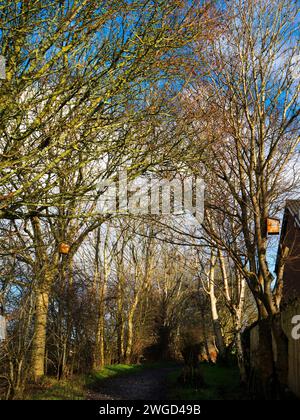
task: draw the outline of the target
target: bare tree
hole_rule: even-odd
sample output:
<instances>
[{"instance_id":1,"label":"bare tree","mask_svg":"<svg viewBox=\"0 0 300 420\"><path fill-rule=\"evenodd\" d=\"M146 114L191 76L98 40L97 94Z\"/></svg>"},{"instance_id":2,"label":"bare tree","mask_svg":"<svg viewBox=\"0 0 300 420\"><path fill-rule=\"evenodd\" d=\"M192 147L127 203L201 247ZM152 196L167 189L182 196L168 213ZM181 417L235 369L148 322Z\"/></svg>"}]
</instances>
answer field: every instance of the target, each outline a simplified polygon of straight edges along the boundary
<instances>
[{"instance_id":1,"label":"bare tree","mask_svg":"<svg viewBox=\"0 0 300 420\"><path fill-rule=\"evenodd\" d=\"M267 218L277 215L283 204L284 199L299 187L299 180L295 171L297 155L299 120L299 83L295 71L295 61L297 56L296 29L297 8L295 2L283 1L232 1L228 7L229 17L222 34L209 50L207 61L211 74L205 83L195 85L196 101L198 107L199 131L203 135L202 127L206 123L206 134L210 147L206 163L208 192L207 201L207 216L203 227L215 244L233 260L239 272L246 280L256 301L260 318L270 319L279 311L282 292L282 270L277 273L277 279L272 273L268 251L269 240L267 229ZM277 361L277 373L282 383L286 383L286 354L283 334L277 324L270 321L269 329L273 331L280 355ZM279 255L279 265L283 266L287 256L284 248ZM267 377L271 376L273 355L265 369ZM267 340L267 334L262 334L261 340ZM267 347L272 353L270 340ZM213 119L208 117L213 114Z\"/></svg>"}]
</instances>

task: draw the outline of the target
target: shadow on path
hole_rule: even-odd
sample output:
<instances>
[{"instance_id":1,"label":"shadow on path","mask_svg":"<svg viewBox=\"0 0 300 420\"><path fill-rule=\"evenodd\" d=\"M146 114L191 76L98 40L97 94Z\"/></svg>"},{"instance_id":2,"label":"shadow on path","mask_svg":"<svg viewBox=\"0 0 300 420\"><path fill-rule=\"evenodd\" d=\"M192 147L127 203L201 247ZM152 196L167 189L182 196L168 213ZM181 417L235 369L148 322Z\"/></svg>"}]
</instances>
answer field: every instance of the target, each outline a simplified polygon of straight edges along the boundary
<instances>
[{"instance_id":1,"label":"shadow on path","mask_svg":"<svg viewBox=\"0 0 300 420\"><path fill-rule=\"evenodd\" d=\"M151 400L160 400L167 399L167 375L177 368L171 367L161 367L163 368L146 369L141 372L127 375L126 374L119 376L99 381L93 386L93 389L88 391L87 395L89 400L140 400L144 399Z\"/></svg>"}]
</instances>

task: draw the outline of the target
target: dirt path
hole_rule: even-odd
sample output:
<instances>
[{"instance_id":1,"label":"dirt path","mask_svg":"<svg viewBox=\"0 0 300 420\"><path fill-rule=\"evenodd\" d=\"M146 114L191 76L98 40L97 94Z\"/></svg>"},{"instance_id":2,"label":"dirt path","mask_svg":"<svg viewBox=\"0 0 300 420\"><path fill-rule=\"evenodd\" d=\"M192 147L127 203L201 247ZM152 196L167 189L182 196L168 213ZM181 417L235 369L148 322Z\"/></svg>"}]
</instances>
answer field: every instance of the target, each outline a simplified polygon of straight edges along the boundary
<instances>
[{"instance_id":1,"label":"dirt path","mask_svg":"<svg viewBox=\"0 0 300 420\"><path fill-rule=\"evenodd\" d=\"M167 367L169 368L160 368L145 370L141 372L129 375L124 375L113 378L111 378L101 381L93 390L88 392L88 399L93 400L140 400L144 399L151 400L161 400L167 398L166 392L167 390L167 376L174 368Z\"/></svg>"}]
</instances>

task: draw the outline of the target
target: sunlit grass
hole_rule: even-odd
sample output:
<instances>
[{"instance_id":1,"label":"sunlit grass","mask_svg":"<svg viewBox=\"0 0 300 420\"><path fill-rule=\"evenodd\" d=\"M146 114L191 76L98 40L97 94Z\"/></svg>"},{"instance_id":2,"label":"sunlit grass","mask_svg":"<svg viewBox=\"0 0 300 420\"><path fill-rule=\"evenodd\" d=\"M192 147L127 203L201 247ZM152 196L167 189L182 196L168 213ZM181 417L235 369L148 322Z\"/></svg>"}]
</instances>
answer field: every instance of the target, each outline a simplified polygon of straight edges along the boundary
<instances>
[{"instance_id":1,"label":"sunlit grass","mask_svg":"<svg viewBox=\"0 0 300 420\"><path fill-rule=\"evenodd\" d=\"M103 380L113 377L122 375L127 374L131 374L136 373L144 369L144 366L140 365L133 365L119 364L115 364L117 365L112 365L104 367L104 368L99 371L96 371L92 373L88 376L88 386L94 387L93 386L93 385L97 385L97 382Z\"/></svg>"},{"instance_id":2,"label":"sunlit grass","mask_svg":"<svg viewBox=\"0 0 300 420\"><path fill-rule=\"evenodd\" d=\"M99 392L98 390L101 382L111 378L123 375L130 375L139 373L146 369L157 369L167 367L172 367L179 366L175 363L149 363L142 365L133 365L119 364L106 366L101 370L92 372L87 375L76 375L69 379L65 380L58 380L52 377L46 377L37 385L32 385L28 387L24 396L24 399L40 400L84 400L88 398L89 391ZM177 376L180 374L180 369L176 369L171 375L176 383ZM186 398L189 399L189 390L184 390L187 394Z\"/></svg>"},{"instance_id":3,"label":"sunlit grass","mask_svg":"<svg viewBox=\"0 0 300 420\"><path fill-rule=\"evenodd\" d=\"M36 400L81 400L85 399L86 395L85 384L86 386L86 378L83 376L76 376L71 379L67 380L58 380L54 378L45 377L39 385L35 385L30 387L25 394L25 399Z\"/></svg>"},{"instance_id":4,"label":"sunlit grass","mask_svg":"<svg viewBox=\"0 0 300 420\"><path fill-rule=\"evenodd\" d=\"M134 365L118 364L105 367L99 371L95 371L88 375L78 375L66 380L57 380L56 378L46 377L37 385L33 385L28 388L25 394L25 399L40 400L82 400L87 398L88 389L92 389L97 388L97 384L102 381L109 378L126 374L132 374L141 371L144 367L140 365Z\"/></svg>"}]
</instances>

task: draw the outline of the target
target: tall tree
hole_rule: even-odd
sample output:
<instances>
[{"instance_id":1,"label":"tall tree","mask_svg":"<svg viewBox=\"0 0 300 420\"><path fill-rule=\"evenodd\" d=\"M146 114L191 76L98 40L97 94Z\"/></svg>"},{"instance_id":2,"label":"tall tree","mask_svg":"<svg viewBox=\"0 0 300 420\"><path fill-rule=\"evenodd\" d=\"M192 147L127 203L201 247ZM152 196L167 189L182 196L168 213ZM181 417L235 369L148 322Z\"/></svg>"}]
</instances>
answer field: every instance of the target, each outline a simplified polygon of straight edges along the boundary
<instances>
[{"instance_id":1,"label":"tall tree","mask_svg":"<svg viewBox=\"0 0 300 420\"><path fill-rule=\"evenodd\" d=\"M229 18L219 39L213 43L207 55L207 64L210 70L210 76L204 83L196 85L194 90L198 109L199 131L203 136L202 128L206 121L206 134L210 147L210 164L206 161L208 170L207 179L208 190L207 201L207 216L203 227L216 245L228 253L247 282L256 300L259 316L270 321L269 330L273 332L280 355L277 360L277 373L282 383L286 383L286 355L283 333L270 319L279 311L282 291L282 270L274 277L270 263L268 248L270 241L267 230L267 218L278 214L285 198L297 188L299 180L294 170L296 164L299 126L299 80L295 71L298 51L296 34L298 12L296 3L283 0L231 1L227 8ZM279 254L279 265L283 267L288 253L283 248ZM271 355L269 360L275 360L272 344L270 339L267 348ZM268 378L271 374L274 362L270 361L265 373ZM261 335L261 340L266 340L270 333ZM241 247L234 246L234 241L239 243ZM214 119L209 118L213 111Z\"/></svg>"}]
</instances>

